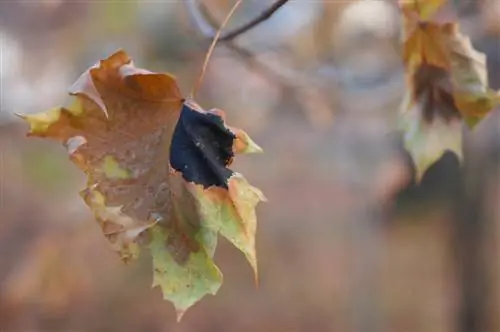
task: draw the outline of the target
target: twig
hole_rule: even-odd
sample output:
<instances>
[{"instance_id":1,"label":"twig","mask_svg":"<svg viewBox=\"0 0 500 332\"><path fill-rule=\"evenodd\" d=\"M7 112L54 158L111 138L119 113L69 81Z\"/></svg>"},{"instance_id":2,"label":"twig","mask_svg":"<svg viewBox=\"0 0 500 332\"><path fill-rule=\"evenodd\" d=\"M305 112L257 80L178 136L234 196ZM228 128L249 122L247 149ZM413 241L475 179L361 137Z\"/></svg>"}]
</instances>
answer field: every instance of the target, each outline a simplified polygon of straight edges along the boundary
<instances>
[{"instance_id":1,"label":"twig","mask_svg":"<svg viewBox=\"0 0 500 332\"><path fill-rule=\"evenodd\" d=\"M186 6L193 22L204 37L211 40L218 30L217 28L218 24L208 12L204 6L197 0L186 0ZM262 74L266 76L271 81L279 81L280 85L285 85L286 80L281 78L279 74L275 74L272 69L268 66L255 60L255 55L250 51L236 45L230 40L228 40L223 43L227 47L237 55L244 60L244 63L251 67L258 70Z\"/></svg>"},{"instance_id":2,"label":"twig","mask_svg":"<svg viewBox=\"0 0 500 332\"><path fill-rule=\"evenodd\" d=\"M255 70L269 81L278 84L285 90L292 91L286 95L293 96L297 103L303 106L306 118L316 126L319 120L323 125L329 122L325 119L330 119L332 115L330 109L325 100L319 97L320 95L305 76L287 68L283 68L279 63L267 64L261 61L257 60L254 53L235 44L232 38L236 38L235 31L240 31L238 35L242 34L268 18L288 1L278 1L261 15L254 19L249 23L229 33L235 36L224 40L220 36L219 41L223 41L223 44L243 60L243 63L251 69ZM212 38L217 33L219 25L206 8L199 0L186 0L185 4L193 22L204 37L208 39ZM311 114L313 113L307 106L303 105L305 101L303 97L307 95L314 98L316 106L314 108L316 114Z\"/></svg>"},{"instance_id":3,"label":"twig","mask_svg":"<svg viewBox=\"0 0 500 332\"><path fill-rule=\"evenodd\" d=\"M274 14L283 6L290 0L276 0L271 6L266 9L259 15L254 18L247 23L239 27L220 36L219 41L230 41L252 29L268 19ZM196 0L186 0L186 5L188 6L190 14L192 15L194 20L197 24L199 28L207 38L214 38L216 33L212 28L208 22L203 19L202 14L199 10L199 6Z\"/></svg>"},{"instance_id":4,"label":"twig","mask_svg":"<svg viewBox=\"0 0 500 332\"><path fill-rule=\"evenodd\" d=\"M294 86L298 88L298 84L292 84L292 82L304 82L299 86L301 87L308 84L304 83L308 81L306 76L293 70L280 66L280 63L267 64L261 61L256 60L256 56L253 52L235 44L233 40L223 40L221 36L218 41L222 40L224 45L244 60L246 64L259 71L271 81L276 81L281 85L288 87ZM217 33L219 25L211 15L201 1L197 0L186 0L185 4L194 24L205 38L210 39Z\"/></svg>"},{"instance_id":5,"label":"twig","mask_svg":"<svg viewBox=\"0 0 500 332\"><path fill-rule=\"evenodd\" d=\"M237 0L229 12L226 16L222 24L221 24L213 38L213 40L205 57L205 60L201 70L201 72L195 85L190 95L191 99L194 99L194 96L197 90L201 85L211 56L218 41L221 33L223 29L229 21L229 20L233 15L236 10L241 4L243 0Z\"/></svg>"}]
</instances>

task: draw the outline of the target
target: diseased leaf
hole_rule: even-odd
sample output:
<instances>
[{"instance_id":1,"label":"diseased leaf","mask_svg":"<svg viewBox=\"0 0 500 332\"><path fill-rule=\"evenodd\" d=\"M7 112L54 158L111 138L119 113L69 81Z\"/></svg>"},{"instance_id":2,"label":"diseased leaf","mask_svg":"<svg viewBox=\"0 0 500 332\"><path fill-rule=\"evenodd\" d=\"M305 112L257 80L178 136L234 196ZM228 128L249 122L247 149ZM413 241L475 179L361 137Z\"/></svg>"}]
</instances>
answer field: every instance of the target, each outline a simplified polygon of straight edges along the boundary
<instances>
[{"instance_id":1,"label":"diseased leaf","mask_svg":"<svg viewBox=\"0 0 500 332\"><path fill-rule=\"evenodd\" d=\"M229 169L235 153L249 153L262 151L243 130L226 126L223 112L218 110L205 111L192 100L186 101L181 94L174 77L168 74L150 72L136 67L125 52L119 51L85 72L69 90L75 101L68 107L56 108L47 112L23 117L30 125L29 136L43 137L58 140L67 147L71 159L87 176L87 186L80 194L94 214L111 246L125 262L137 259L142 247L148 247L153 258L154 284L161 287L164 297L175 304L179 319L187 309L207 294L215 294L222 284L222 275L213 260L218 233L225 237L244 253L257 276L257 260L255 251L256 205L265 199L261 192L252 186L239 174Z\"/></svg>"},{"instance_id":2,"label":"diseased leaf","mask_svg":"<svg viewBox=\"0 0 500 332\"><path fill-rule=\"evenodd\" d=\"M404 145L413 158L416 168L416 178L419 182L426 170L434 163L441 158L446 151L452 151L462 160L462 129L461 122L457 119L447 122L441 118L435 119L432 123L427 123L421 117L421 105L416 105L403 115L401 124L404 131Z\"/></svg>"},{"instance_id":3,"label":"diseased leaf","mask_svg":"<svg viewBox=\"0 0 500 332\"><path fill-rule=\"evenodd\" d=\"M483 117L499 104L499 93L488 88L486 68L486 55L475 51L469 39L460 33L458 24L449 22L441 23L432 21L432 17L440 7L448 3L442 0L412 0L403 2L402 6L406 21L406 39L404 45L404 58L410 76L422 65L429 65L448 70L452 79L453 90L452 94L456 105L464 117L464 121L471 127L478 123Z\"/></svg>"},{"instance_id":4,"label":"diseased leaf","mask_svg":"<svg viewBox=\"0 0 500 332\"><path fill-rule=\"evenodd\" d=\"M257 267L255 249L256 218L254 208L257 203L266 199L259 190L249 185L241 175L232 171L226 167L232 162L234 148L239 152L249 153L262 151L242 130L231 129L224 124L224 114L219 110L204 112L194 102L184 103L181 117L177 126L172 146L171 164L174 169L181 172L185 180L196 185L188 187L199 203L199 210L206 225L226 238L244 253L257 276Z\"/></svg>"},{"instance_id":5,"label":"diseased leaf","mask_svg":"<svg viewBox=\"0 0 500 332\"><path fill-rule=\"evenodd\" d=\"M426 169L440 158L448 150L454 152L460 159L462 155L461 115L456 106L453 96L453 87L449 73L440 67L424 64L418 68L411 81L413 89L407 99L401 114L400 123L403 130L405 147L411 154L416 166L416 176L419 181Z\"/></svg>"},{"instance_id":6,"label":"diseased leaf","mask_svg":"<svg viewBox=\"0 0 500 332\"><path fill-rule=\"evenodd\" d=\"M436 117L442 118L448 121L454 118L460 118L460 113L456 106L453 96L453 87L449 73L445 70L439 67L426 64L422 64L415 72L412 79L412 97L413 104L422 104L422 118L429 123L433 121Z\"/></svg>"},{"instance_id":7,"label":"diseased leaf","mask_svg":"<svg viewBox=\"0 0 500 332\"><path fill-rule=\"evenodd\" d=\"M172 176L171 190L178 198L172 200L172 208L175 214L182 222L178 225L185 225L184 230L168 226L169 220L163 220L161 215L157 215L159 222L150 232L150 242L148 246L151 252L153 260L153 287L160 286L163 292L163 298L174 303L179 321L187 309L207 294L215 295L222 283L222 275L213 260L217 242L217 231L206 226L200 215L196 201L189 188L192 184L186 184L179 173Z\"/></svg>"},{"instance_id":8,"label":"diseased leaf","mask_svg":"<svg viewBox=\"0 0 500 332\"><path fill-rule=\"evenodd\" d=\"M160 286L163 292L164 299L171 301L175 304L177 315L177 319L179 322L186 310L207 294L215 295L219 289L222 283L222 274L213 262L213 256L210 256L206 250L201 250L191 253L180 265L171 254L170 247L165 244L170 242L173 235L159 227L154 227L151 231L151 241L149 245L153 260L153 287ZM212 237L212 244L214 251L216 245L217 233L206 230L205 238L200 234L200 242L208 240L208 237Z\"/></svg>"},{"instance_id":9,"label":"diseased leaf","mask_svg":"<svg viewBox=\"0 0 500 332\"><path fill-rule=\"evenodd\" d=\"M405 24L404 56L411 95L412 96L402 112L402 125L405 132L405 145L413 156L417 167L417 177L421 176L428 166L441 157L445 150L451 150L461 157L461 122L465 123L471 129L500 103L499 93L491 90L488 86L486 70L486 59L485 55L475 51L469 39L460 33L458 24L451 18L455 14L448 0L400 0Z\"/></svg>"}]
</instances>

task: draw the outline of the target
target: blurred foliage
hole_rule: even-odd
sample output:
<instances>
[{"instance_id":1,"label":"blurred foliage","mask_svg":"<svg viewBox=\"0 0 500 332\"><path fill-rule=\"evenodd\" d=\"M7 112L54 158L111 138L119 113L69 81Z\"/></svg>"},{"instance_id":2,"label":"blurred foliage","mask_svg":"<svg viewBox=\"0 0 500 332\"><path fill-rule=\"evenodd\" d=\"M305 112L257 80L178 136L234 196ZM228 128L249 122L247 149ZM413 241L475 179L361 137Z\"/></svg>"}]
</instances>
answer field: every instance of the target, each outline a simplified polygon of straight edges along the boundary
<instances>
[{"instance_id":1,"label":"blurred foliage","mask_svg":"<svg viewBox=\"0 0 500 332\"><path fill-rule=\"evenodd\" d=\"M67 167L65 160L62 160L60 154L49 151L45 151L41 149L31 149L27 148L28 151L24 151L21 162L23 167L20 171L26 176L25 180L40 188L44 188L48 193L62 191L67 188L67 182L72 181L71 174Z\"/></svg>"}]
</instances>

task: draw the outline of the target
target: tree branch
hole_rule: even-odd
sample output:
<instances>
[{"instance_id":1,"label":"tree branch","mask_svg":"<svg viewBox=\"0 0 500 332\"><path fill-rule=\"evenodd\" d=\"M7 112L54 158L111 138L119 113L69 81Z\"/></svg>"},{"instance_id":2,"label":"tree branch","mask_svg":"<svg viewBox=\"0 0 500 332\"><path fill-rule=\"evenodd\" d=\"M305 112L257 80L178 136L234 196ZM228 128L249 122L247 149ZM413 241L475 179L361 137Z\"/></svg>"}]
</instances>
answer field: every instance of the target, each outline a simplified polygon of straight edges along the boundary
<instances>
[{"instance_id":1,"label":"tree branch","mask_svg":"<svg viewBox=\"0 0 500 332\"><path fill-rule=\"evenodd\" d=\"M213 39L219 25L202 4L199 0L186 0L185 3L192 20L203 36L208 39ZM287 81L280 76L282 75L277 74L266 65L255 60L255 55L250 51L236 45L230 40L225 40L223 44L241 58L243 59L246 64L267 77L270 81L274 81L282 85ZM218 41L222 41L220 37Z\"/></svg>"},{"instance_id":2,"label":"tree branch","mask_svg":"<svg viewBox=\"0 0 500 332\"><path fill-rule=\"evenodd\" d=\"M239 46L234 43L233 38L251 29L268 18L289 0L277 2L259 16L243 26L232 31L226 34L226 39L219 38L228 49L232 51L244 61L241 61L251 69L257 72L269 81L280 85L284 91L290 91L286 95L292 97L303 109L305 117L316 127L320 127L329 122L333 115L327 102L316 89L314 84L308 80L306 76L293 70L286 68L280 63L275 61L273 64L268 64L258 60L253 52ZM186 7L193 22L204 37L208 39L213 39L220 25L210 14L206 7L198 0L185 0Z\"/></svg>"},{"instance_id":3,"label":"tree branch","mask_svg":"<svg viewBox=\"0 0 500 332\"><path fill-rule=\"evenodd\" d=\"M247 23L224 34L219 39L219 41L230 41L252 29L268 19L290 0L276 0L271 6L266 9L259 15L254 18ZM216 33L216 31L202 16L200 9L202 6L197 3L197 0L185 0L185 2L193 19L196 23L198 27L205 37L213 39Z\"/></svg>"}]
</instances>

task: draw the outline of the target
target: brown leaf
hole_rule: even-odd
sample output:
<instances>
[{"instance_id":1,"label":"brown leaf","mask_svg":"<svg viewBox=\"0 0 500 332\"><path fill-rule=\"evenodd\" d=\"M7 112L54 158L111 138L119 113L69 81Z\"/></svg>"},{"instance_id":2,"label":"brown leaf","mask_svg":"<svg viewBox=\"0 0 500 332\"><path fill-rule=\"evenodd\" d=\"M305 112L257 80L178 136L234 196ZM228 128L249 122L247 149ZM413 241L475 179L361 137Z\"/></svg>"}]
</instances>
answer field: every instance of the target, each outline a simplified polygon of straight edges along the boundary
<instances>
[{"instance_id":1,"label":"brown leaf","mask_svg":"<svg viewBox=\"0 0 500 332\"><path fill-rule=\"evenodd\" d=\"M236 153L250 153L262 151L243 130L226 126L223 112L219 110L205 111L193 101L184 101L174 78L170 74L156 73L135 67L126 53L119 51L85 72L69 90L77 98L69 108L57 108L47 112L24 117L31 126L30 135L55 139L66 145L71 158L87 175L87 188L80 193L94 214L108 240L124 261L130 261L138 256L142 245L149 247L153 259L154 285L161 286L164 296L175 304L179 317L191 306L207 294L215 294L222 283L222 275L213 260L218 234L223 235L245 254L256 274L257 264L255 249L256 215L255 206L265 198L241 176L228 168Z\"/></svg>"}]
</instances>

